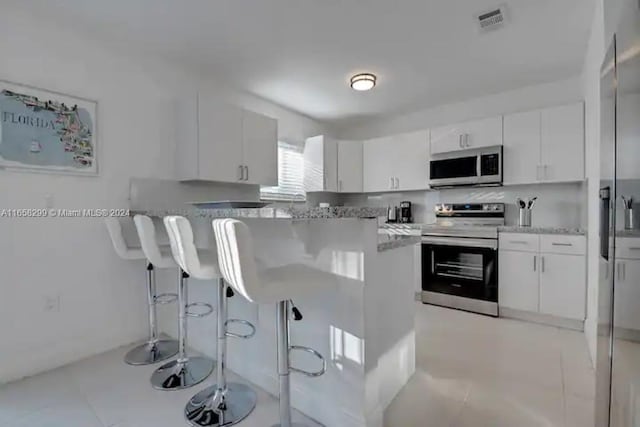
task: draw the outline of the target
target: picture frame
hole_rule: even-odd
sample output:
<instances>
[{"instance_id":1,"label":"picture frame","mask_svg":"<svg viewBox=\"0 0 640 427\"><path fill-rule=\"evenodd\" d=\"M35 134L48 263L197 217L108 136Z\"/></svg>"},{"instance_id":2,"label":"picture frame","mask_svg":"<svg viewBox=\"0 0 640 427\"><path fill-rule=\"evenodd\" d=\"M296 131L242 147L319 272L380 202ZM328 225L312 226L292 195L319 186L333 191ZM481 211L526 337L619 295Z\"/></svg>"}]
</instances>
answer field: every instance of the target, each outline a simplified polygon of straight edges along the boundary
<instances>
[{"instance_id":1,"label":"picture frame","mask_svg":"<svg viewBox=\"0 0 640 427\"><path fill-rule=\"evenodd\" d=\"M0 169L40 173L65 174L88 176L98 176L98 140L97 101L21 84L0 80Z\"/></svg>"}]
</instances>

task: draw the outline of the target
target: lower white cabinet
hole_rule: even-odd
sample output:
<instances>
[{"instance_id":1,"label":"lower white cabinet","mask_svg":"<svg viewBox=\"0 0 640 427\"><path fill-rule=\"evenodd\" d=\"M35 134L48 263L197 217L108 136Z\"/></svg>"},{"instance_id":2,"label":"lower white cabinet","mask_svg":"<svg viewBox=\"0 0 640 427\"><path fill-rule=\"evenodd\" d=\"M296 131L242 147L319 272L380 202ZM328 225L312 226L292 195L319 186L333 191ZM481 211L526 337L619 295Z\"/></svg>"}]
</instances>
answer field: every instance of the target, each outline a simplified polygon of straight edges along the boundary
<instances>
[{"instance_id":1,"label":"lower white cabinet","mask_svg":"<svg viewBox=\"0 0 640 427\"><path fill-rule=\"evenodd\" d=\"M540 235L509 233L501 233L499 241L499 307L538 313L562 318L583 321L586 314L586 265L585 248L586 240L584 236Z\"/></svg>"},{"instance_id":2,"label":"lower white cabinet","mask_svg":"<svg viewBox=\"0 0 640 427\"><path fill-rule=\"evenodd\" d=\"M538 312L539 304L539 280L537 268L537 254L530 252L523 252L508 250L501 250L499 253L499 306L526 311Z\"/></svg>"},{"instance_id":3,"label":"lower white cabinet","mask_svg":"<svg viewBox=\"0 0 640 427\"><path fill-rule=\"evenodd\" d=\"M637 331L640 330L640 311L636 310L640 302L640 238L616 238L616 252L617 262L615 266L615 275L614 279L615 287L615 323L620 329L622 333L629 331L634 331L637 337Z\"/></svg>"},{"instance_id":4,"label":"lower white cabinet","mask_svg":"<svg viewBox=\"0 0 640 427\"><path fill-rule=\"evenodd\" d=\"M585 320L586 263L584 255L570 255L542 253L540 257L540 279L539 312L559 317L580 320Z\"/></svg>"}]
</instances>

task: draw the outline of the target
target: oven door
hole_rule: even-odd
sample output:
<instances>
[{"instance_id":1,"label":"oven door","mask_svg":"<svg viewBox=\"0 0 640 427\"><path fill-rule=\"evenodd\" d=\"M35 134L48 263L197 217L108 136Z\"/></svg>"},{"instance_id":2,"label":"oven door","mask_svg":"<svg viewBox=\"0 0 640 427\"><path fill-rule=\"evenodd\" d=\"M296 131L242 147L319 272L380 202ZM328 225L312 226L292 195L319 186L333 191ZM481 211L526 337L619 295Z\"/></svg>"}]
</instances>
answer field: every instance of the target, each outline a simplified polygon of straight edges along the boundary
<instances>
[{"instance_id":1,"label":"oven door","mask_svg":"<svg viewBox=\"0 0 640 427\"><path fill-rule=\"evenodd\" d=\"M498 269L497 242L493 239L447 238L430 237L423 237L422 250L422 276L423 302L493 315L497 315L498 289L497 277Z\"/></svg>"}]
</instances>

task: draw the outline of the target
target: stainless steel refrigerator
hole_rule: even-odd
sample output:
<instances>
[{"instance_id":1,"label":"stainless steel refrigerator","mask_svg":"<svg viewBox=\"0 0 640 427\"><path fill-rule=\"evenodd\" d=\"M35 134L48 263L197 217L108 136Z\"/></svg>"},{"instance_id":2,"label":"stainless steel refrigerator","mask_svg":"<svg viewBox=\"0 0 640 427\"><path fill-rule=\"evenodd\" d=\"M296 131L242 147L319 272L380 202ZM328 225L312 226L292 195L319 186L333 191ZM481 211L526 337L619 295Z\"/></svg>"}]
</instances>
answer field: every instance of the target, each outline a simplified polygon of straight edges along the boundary
<instances>
[{"instance_id":1,"label":"stainless steel refrigerator","mask_svg":"<svg viewBox=\"0 0 640 427\"><path fill-rule=\"evenodd\" d=\"M640 217L640 1L627 0L613 39L610 45L601 69L600 234L600 271L598 301L598 329L596 379L596 427L640 427Z\"/></svg>"}]
</instances>

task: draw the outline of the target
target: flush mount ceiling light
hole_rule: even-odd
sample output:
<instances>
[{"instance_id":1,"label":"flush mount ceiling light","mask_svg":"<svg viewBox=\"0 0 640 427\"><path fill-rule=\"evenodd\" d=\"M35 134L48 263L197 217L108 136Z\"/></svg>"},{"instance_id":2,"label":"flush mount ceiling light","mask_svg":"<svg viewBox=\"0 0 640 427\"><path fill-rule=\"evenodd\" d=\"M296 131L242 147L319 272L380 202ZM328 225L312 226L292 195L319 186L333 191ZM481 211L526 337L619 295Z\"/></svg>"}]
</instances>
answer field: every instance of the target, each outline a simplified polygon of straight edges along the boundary
<instances>
[{"instance_id":1,"label":"flush mount ceiling light","mask_svg":"<svg viewBox=\"0 0 640 427\"><path fill-rule=\"evenodd\" d=\"M367 91L372 89L375 87L377 78L374 74L368 73L360 73L362 74L357 74L352 77L350 81L351 86L354 90L359 91Z\"/></svg>"}]
</instances>

